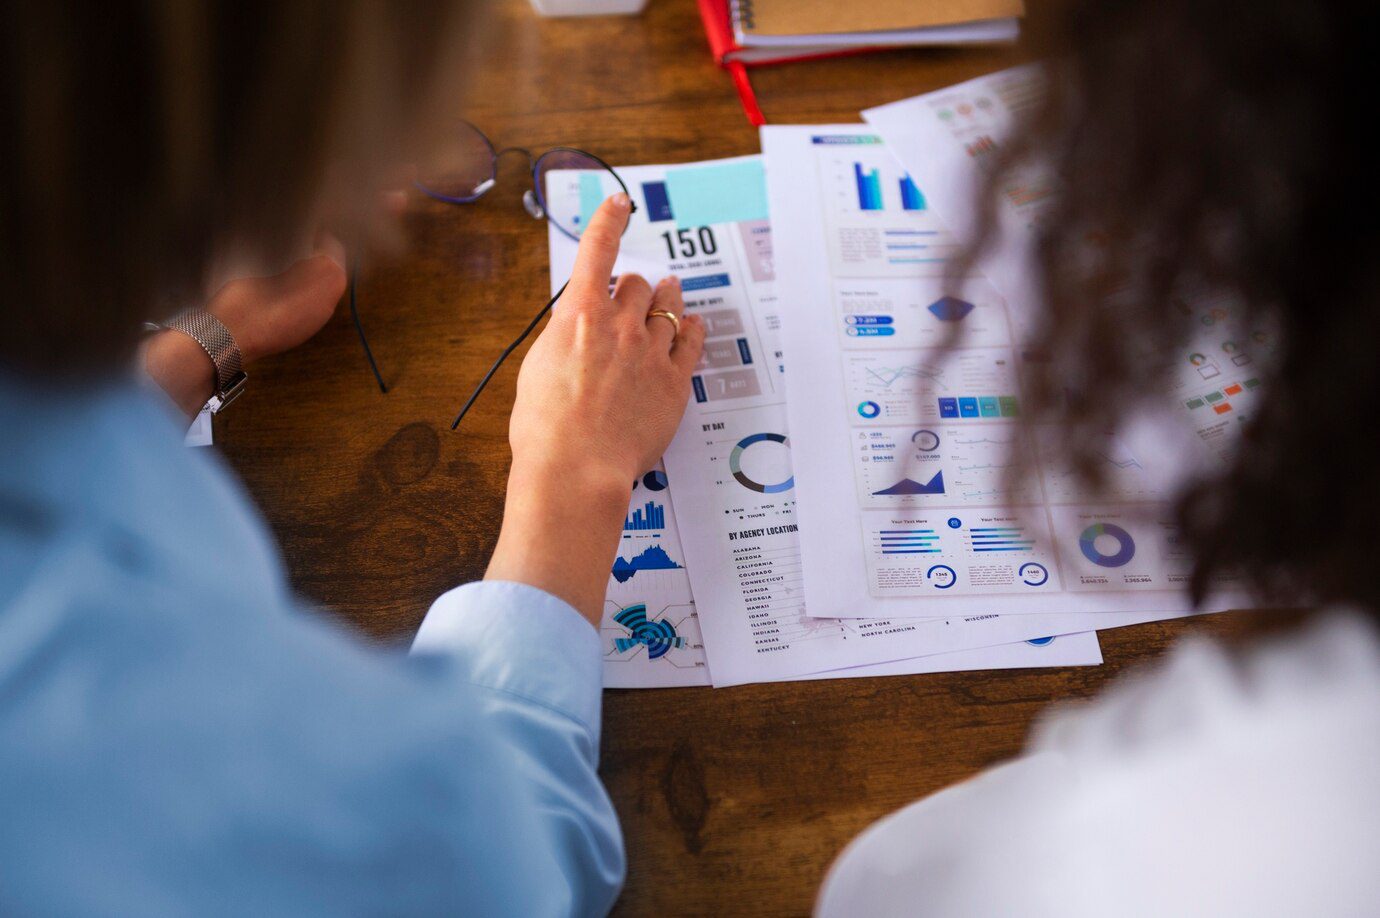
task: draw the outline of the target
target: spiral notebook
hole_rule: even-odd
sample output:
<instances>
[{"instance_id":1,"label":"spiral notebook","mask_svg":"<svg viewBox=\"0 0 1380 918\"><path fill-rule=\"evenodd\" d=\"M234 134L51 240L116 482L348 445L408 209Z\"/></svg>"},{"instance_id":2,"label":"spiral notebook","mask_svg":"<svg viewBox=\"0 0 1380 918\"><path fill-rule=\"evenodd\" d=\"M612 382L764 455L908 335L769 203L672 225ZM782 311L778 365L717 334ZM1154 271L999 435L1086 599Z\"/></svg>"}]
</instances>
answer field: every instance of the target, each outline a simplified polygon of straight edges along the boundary
<instances>
[{"instance_id":1,"label":"spiral notebook","mask_svg":"<svg viewBox=\"0 0 1380 918\"><path fill-rule=\"evenodd\" d=\"M978 43L1014 40L1018 35L1019 19L1024 11L1022 0L873 0L868 4L841 5L835 0L732 0L732 14L735 42L744 48L763 47L813 48Z\"/></svg>"},{"instance_id":2,"label":"spiral notebook","mask_svg":"<svg viewBox=\"0 0 1380 918\"><path fill-rule=\"evenodd\" d=\"M827 11L831 20L839 17L829 5L837 0L733 0L696 0L714 61L729 73L748 120L756 126L767 123L747 75L747 68L861 53L895 45L954 44L1015 40L1019 21L1012 16L969 23L954 23L911 29L903 36L895 29L874 29L897 22L916 22L919 15L940 16L939 8L950 9L950 5L926 0L914 4L877 0L856 21L873 31L785 35L766 35L765 28L815 28L828 22L821 13ZM1021 14L1021 0L961 0L948 15ZM905 14L905 19L882 17L886 10Z\"/></svg>"}]
</instances>

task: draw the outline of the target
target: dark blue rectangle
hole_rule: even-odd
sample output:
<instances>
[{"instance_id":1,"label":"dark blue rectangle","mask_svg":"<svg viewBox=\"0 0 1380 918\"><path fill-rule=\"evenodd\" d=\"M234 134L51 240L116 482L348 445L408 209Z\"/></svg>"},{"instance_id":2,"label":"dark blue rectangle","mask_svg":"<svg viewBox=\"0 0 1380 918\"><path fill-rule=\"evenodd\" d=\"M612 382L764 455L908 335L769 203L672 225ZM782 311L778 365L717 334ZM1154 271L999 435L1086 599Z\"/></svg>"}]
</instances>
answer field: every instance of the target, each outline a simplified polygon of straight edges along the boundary
<instances>
[{"instance_id":1,"label":"dark blue rectangle","mask_svg":"<svg viewBox=\"0 0 1380 918\"><path fill-rule=\"evenodd\" d=\"M649 222L660 222L674 219L670 204L665 182L647 182L642 184L644 199Z\"/></svg>"},{"instance_id":2,"label":"dark blue rectangle","mask_svg":"<svg viewBox=\"0 0 1380 918\"><path fill-rule=\"evenodd\" d=\"M728 274L724 273L682 279L682 291L693 291L726 286L730 286L730 279Z\"/></svg>"},{"instance_id":3,"label":"dark blue rectangle","mask_svg":"<svg viewBox=\"0 0 1380 918\"><path fill-rule=\"evenodd\" d=\"M707 401L707 394L701 376L696 375L692 377L692 385L696 402L703 403Z\"/></svg>"},{"instance_id":4,"label":"dark blue rectangle","mask_svg":"<svg viewBox=\"0 0 1380 918\"><path fill-rule=\"evenodd\" d=\"M938 401L939 409L941 418L957 418L959 415L957 401L953 398L940 398Z\"/></svg>"},{"instance_id":5,"label":"dark blue rectangle","mask_svg":"<svg viewBox=\"0 0 1380 918\"><path fill-rule=\"evenodd\" d=\"M753 361L748 341L746 338L738 338L737 342L743 365L750 365Z\"/></svg>"}]
</instances>

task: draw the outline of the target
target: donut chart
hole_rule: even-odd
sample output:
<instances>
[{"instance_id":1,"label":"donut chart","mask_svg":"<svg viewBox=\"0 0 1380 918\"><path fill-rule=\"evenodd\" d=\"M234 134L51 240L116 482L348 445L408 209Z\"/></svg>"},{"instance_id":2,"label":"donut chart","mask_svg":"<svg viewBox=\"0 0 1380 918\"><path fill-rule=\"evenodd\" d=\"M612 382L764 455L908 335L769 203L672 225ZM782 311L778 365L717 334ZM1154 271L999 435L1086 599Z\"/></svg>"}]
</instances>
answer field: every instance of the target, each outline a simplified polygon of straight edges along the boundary
<instances>
[{"instance_id":1,"label":"donut chart","mask_svg":"<svg viewBox=\"0 0 1380 918\"><path fill-rule=\"evenodd\" d=\"M1135 543L1131 536L1124 528L1112 523L1095 523L1085 528L1079 538L1079 546L1082 553L1089 561L1103 567L1120 567L1131 561L1135 554ZM1104 536L1113 539L1117 542L1117 549L1111 553L1105 553L1096 546L1097 539Z\"/></svg>"},{"instance_id":2,"label":"donut chart","mask_svg":"<svg viewBox=\"0 0 1380 918\"><path fill-rule=\"evenodd\" d=\"M747 450L759 443L777 443L787 447L790 443L784 435L773 433L756 433L743 438L733 447L729 457L729 468L734 478L744 487L760 493L774 494L790 490L794 485L793 475L783 481L772 483L758 482L749 477L742 469L742 457Z\"/></svg>"},{"instance_id":3,"label":"donut chart","mask_svg":"<svg viewBox=\"0 0 1380 918\"><path fill-rule=\"evenodd\" d=\"M945 590L954 586L957 582L957 576L953 568L944 564L937 564L928 569L925 576L927 581L936 589Z\"/></svg>"},{"instance_id":4,"label":"donut chart","mask_svg":"<svg viewBox=\"0 0 1380 918\"><path fill-rule=\"evenodd\" d=\"M926 429L922 429L914 432L911 437L911 441L916 447L918 451L927 453L936 451L939 447L940 443L940 439L937 433L932 430Z\"/></svg>"}]
</instances>

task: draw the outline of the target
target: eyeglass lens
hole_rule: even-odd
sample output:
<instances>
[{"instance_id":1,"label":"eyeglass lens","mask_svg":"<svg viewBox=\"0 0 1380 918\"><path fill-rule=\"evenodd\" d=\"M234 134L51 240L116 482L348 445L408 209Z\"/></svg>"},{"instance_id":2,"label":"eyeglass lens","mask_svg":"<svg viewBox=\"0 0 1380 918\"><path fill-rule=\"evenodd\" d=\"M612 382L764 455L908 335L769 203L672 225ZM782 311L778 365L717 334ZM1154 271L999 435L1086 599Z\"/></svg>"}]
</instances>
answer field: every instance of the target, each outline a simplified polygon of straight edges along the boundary
<instances>
[{"instance_id":1,"label":"eyeglass lens","mask_svg":"<svg viewBox=\"0 0 1380 918\"><path fill-rule=\"evenodd\" d=\"M606 198L627 188L619 177L605 162L590 154L569 148L555 148L540 156L533 167L533 180L538 200L548 220L569 238L578 241L594 212Z\"/></svg>"},{"instance_id":2,"label":"eyeglass lens","mask_svg":"<svg viewBox=\"0 0 1380 918\"><path fill-rule=\"evenodd\" d=\"M493 185L496 175L496 151L490 140L472 124L462 122L452 141L438 146L426 161L419 165L416 187L430 197L451 203L468 203L477 199Z\"/></svg>"}]
</instances>

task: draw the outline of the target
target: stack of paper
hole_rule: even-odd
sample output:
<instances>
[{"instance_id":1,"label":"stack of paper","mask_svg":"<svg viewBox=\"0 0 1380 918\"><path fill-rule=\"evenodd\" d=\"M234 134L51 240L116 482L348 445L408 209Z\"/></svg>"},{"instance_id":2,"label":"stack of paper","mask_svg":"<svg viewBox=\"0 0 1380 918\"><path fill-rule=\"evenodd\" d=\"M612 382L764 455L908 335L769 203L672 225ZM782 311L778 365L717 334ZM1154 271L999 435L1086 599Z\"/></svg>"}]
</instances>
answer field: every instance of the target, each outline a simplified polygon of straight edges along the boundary
<instances>
[{"instance_id":1,"label":"stack of paper","mask_svg":"<svg viewBox=\"0 0 1380 918\"><path fill-rule=\"evenodd\" d=\"M616 271L681 278L688 311L700 315L709 333L690 404L663 464L637 481L610 581L603 630L607 686L693 685L1100 662L1094 630L1190 613L1184 587L1190 569L1163 501L1162 459L1110 435L1099 450L1109 464L1111 490L1093 501L1020 423L1022 342L1035 315L1022 285L1029 274L1018 237L954 291L944 283L944 268L972 223L969 194L984 154L1009 126L1013 109L1039 91L1038 71L1022 70L866 114L878 124L763 128L764 156L617 170L638 203ZM584 216L614 189L608 176L571 172L548 176L547 200L557 218ZM568 278L577 246L554 228L549 233L553 290ZM1003 473L1019 450L1039 463L1039 476L1015 494ZM1038 194L1010 200L1012 227L1027 226ZM1235 599L1226 583L1212 608L1226 608Z\"/></svg>"}]
</instances>

